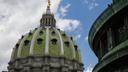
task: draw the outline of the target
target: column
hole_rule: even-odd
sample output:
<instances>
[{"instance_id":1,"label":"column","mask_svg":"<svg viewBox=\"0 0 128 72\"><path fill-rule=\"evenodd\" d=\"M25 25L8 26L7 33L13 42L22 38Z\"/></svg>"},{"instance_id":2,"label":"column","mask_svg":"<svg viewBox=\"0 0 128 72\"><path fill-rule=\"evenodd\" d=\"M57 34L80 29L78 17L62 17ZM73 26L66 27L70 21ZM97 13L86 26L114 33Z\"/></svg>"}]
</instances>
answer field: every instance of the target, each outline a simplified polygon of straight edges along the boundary
<instances>
[{"instance_id":1,"label":"column","mask_svg":"<svg viewBox=\"0 0 128 72\"><path fill-rule=\"evenodd\" d=\"M102 51L103 53L102 44L101 40L99 41L100 53L100 57L101 59L103 55Z\"/></svg>"},{"instance_id":2,"label":"column","mask_svg":"<svg viewBox=\"0 0 128 72\"><path fill-rule=\"evenodd\" d=\"M113 47L113 42L112 29L110 27L107 32L107 38L108 42L107 40L108 46L108 50L111 50Z\"/></svg>"}]
</instances>

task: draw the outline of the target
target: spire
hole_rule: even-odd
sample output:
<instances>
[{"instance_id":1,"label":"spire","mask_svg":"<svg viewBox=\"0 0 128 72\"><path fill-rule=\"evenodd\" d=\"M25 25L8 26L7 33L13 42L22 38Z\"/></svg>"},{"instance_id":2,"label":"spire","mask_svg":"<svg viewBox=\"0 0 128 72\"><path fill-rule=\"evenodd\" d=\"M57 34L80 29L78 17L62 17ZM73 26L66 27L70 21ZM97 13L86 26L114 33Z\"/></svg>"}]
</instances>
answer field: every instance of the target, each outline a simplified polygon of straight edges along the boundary
<instances>
[{"instance_id":1,"label":"spire","mask_svg":"<svg viewBox=\"0 0 128 72\"><path fill-rule=\"evenodd\" d=\"M49 0L48 0L48 5L49 9L51 5L51 1Z\"/></svg>"},{"instance_id":2,"label":"spire","mask_svg":"<svg viewBox=\"0 0 128 72\"><path fill-rule=\"evenodd\" d=\"M51 7L51 2L52 1L48 0L47 11L46 9L46 14L51 14L50 5Z\"/></svg>"}]
</instances>

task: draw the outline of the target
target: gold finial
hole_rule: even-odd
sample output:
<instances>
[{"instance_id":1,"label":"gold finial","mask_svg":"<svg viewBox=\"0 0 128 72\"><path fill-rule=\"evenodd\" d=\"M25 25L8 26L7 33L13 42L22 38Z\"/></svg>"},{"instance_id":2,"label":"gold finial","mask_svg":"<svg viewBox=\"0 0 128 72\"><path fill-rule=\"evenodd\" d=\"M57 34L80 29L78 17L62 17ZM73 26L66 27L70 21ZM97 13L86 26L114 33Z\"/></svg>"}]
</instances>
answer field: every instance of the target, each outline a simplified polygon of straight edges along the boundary
<instances>
[{"instance_id":1,"label":"gold finial","mask_svg":"<svg viewBox=\"0 0 128 72\"><path fill-rule=\"evenodd\" d=\"M48 5L49 9L51 5L51 1L49 0L48 0Z\"/></svg>"}]
</instances>

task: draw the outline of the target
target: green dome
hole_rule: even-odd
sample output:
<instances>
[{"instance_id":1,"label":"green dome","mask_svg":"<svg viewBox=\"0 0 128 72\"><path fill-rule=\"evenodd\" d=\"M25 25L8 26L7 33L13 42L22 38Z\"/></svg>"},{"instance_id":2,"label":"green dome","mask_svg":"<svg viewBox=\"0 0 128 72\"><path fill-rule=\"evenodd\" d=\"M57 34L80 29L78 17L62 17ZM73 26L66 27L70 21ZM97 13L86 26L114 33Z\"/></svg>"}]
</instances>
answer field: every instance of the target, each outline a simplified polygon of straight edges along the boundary
<instances>
[{"instance_id":1,"label":"green dome","mask_svg":"<svg viewBox=\"0 0 128 72\"><path fill-rule=\"evenodd\" d=\"M16 44L14 48L13 49L11 57L8 68L9 72L83 72L83 64L81 60L80 53L80 52L77 46L74 42L72 37L67 36L64 31L59 30L61 29L56 28L56 19L54 18L54 14L52 14L50 10L50 6L48 6L47 7L46 13L42 15L42 17L40 21L40 27L36 28L34 29L36 30L31 31L23 36L19 40ZM49 4L50 5L50 2L48 2Z\"/></svg>"},{"instance_id":2,"label":"green dome","mask_svg":"<svg viewBox=\"0 0 128 72\"><path fill-rule=\"evenodd\" d=\"M31 56L45 56L58 57L62 57L72 60L78 60L76 61L81 62L81 59L79 50L77 46L77 45L74 44L72 37L68 37L64 32L59 29L53 27L49 28L51 27L44 27L46 28L39 27L34 30L23 36L22 37L18 42L15 47L14 49L13 47L13 52L12 54L11 61L15 61L13 60L20 58L25 58Z\"/></svg>"}]
</instances>

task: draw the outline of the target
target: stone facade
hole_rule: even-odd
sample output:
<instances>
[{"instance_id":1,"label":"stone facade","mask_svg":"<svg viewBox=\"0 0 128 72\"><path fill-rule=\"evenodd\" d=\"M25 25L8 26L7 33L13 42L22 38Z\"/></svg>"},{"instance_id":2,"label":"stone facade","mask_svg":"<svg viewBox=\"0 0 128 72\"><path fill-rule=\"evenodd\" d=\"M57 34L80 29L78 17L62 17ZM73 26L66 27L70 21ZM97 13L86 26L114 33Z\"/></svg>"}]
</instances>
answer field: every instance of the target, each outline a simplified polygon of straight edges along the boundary
<instances>
[{"instance_id":1,"label":"stone facade","mask_svg":"<svg viewBox=\"0 0 128 72\"><path fill-rule=\"evenodd\" d=\"M128 12L128 1L126 0L113 0L113 2L110 6L109 4L108 7L98 18L94 23L90 31L89 36L89 42L91 47L95 54L98 58L98 64L94 67L93 72L128 72Z\"/></svg>"},{"instance_id":2,"label":"stone facade","mask_svg":"<svg viewBox=\"0 0 128 72\"><path fill-rule=\"evenodd\" d=\"M34 56L36 57L32 57L24 58L17 59L13 62L10 62L9 65L8 70L9 68L9 72L83 72L83 64L76 62L78 61L72 60L71 60L61 57L60 58L56 57L44 56L40 57Z\"/></svg>"}]
</instances>

